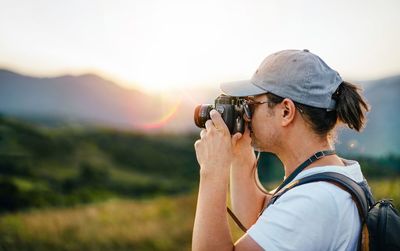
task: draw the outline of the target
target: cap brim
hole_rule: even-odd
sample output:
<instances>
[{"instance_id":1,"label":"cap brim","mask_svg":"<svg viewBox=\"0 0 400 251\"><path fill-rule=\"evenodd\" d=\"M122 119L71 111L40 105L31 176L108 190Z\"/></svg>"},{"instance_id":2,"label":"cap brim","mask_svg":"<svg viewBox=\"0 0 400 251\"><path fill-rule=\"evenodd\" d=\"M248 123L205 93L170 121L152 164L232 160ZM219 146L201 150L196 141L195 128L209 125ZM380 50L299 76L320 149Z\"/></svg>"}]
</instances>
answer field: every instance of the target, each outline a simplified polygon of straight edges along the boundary
<instances>
[{"instance_id":1,"label":"cap brim","mask_svg":"<svg viewBox=\"0 0 400 251\"><path fill-rule=\"evenodd\" d=\"M242 97L259 95L260 94L267 93L267 91L255 85L250 81L252 80L242 80L244 81L240 81L221 83L220 88L224 94L231 96L238 97Z\"/></svg>"}]
</instances>

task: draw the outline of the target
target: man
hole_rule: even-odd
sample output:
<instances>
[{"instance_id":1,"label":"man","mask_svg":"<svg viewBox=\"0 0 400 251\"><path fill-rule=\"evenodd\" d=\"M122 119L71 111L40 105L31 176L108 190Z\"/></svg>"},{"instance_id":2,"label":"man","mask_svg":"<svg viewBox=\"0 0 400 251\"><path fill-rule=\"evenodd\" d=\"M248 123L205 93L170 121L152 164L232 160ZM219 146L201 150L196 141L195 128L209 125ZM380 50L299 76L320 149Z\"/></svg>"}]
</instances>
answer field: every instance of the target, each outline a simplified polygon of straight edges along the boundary
<instances>
[{"instance_id":1,"label":"man","mask_svg":"<svg viewBox=\"0 0 400 251\"><path fill-rule=\"evenodd\" d=\"M254 181L253 168L256 160L254 150L274 153L282 162L285 170L285 181L292 181L320 172L339 172L359 182L364 179L357 161L346 160L339 157L333 152L334 129L337 124L343 123L358 131L363 128L368 107L355 86L342 80L339 74L331 68L321 59L307 50L286 50L272 54L265 59L250 80L233 83L221 84L221 90L228 95L247 98L252 112L251 118L247 118L252 127L242 134L237 133L231 137L228 129L219 113L213 110L195 145L197 159L200 166L200 180L192 246L194 250L356 250L360 231L360 220L356 206L349 194L335 185L327 182L316 182L295 187L284 194L274 203L270 205L257 217L272 196L260 191ZM246 234L233 245L226 213L226 199L229 186L233 210L246 228L249 228ZM315 154L321 157L302 166L303 170L297 169L301 164Z\"/></svg>"}]
</instances>

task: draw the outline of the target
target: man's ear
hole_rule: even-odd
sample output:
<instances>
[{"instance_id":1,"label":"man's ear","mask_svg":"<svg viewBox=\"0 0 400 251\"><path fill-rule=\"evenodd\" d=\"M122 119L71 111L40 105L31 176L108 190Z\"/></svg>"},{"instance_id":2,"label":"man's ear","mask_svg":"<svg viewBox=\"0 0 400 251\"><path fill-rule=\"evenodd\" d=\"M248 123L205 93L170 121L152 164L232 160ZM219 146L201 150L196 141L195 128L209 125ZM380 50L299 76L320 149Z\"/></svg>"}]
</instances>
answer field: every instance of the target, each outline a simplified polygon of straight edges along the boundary
<instances>
[{"instance_id":1,"label":"man's ear","mask_svg":"<svg viewBox=\"0 0 400 251\"><path fill-rule=\"evenodd\" d=\"M293 101L287 98L285 98L281 103L282 112L281 115L281 125L284 126L288 126L294 119L296 113L296 109L295 105Z\"/></svg>"}]
</instances>

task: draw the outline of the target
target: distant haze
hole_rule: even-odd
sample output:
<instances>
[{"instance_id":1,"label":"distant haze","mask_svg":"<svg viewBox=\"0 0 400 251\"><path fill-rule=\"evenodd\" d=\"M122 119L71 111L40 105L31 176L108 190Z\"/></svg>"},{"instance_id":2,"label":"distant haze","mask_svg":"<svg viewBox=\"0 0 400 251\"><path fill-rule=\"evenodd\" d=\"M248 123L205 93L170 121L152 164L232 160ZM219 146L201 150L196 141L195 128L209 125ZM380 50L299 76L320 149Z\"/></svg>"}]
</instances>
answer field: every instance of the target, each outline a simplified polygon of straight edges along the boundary
<instances>
[{"instance_id":1,"label":"distant haze","mask_svg":"<svg viewBox=\"0 0 400 251\"><path fill-rule=\"evenodd\" d=\"M193 114L196 105L202 103L213 103L214 98L219 94L218 89L197 88L196 90L181 92L167 99L156 95L149 95L137 90L127 90L112 82L95 75L65 76L50 78L39 78L24 76L14 72L4 70L0 70L0 113L5 115L48 126L102 126L148 133L181 133L194 132L198 133L201 129L194 127ZM361 133L356 133L348 129L339 130L337 149L348 154L359 154L380 156L390 154L400 154L400 118L397 113L400 106L400 76L392 77L363 83L365 87L365 95L372 108L368 116L367 128Z\"/></svg>"}]
</instances>

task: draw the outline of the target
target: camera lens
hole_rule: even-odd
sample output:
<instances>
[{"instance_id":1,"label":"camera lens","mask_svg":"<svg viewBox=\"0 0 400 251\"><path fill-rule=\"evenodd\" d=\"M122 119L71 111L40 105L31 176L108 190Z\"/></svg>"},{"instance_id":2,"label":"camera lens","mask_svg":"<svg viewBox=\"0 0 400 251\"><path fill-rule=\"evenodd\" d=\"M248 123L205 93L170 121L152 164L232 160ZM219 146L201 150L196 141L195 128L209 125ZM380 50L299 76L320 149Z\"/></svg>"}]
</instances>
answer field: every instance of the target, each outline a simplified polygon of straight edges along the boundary
<instances>
[{"instance_id":1,"label":"camera lens","mask_svg":"<svg viewBox=\"0 0 400 251\"><path fill-rule=\"evenodd\" d=\"M210 112L213 108L213 106L208 104L202 104L204 105L200 105L196 106L194 113L194 121L196 125L197 126L201 128L205 128L205 125L206 121L210 119Z\"/></svg>"}]
</instances>

